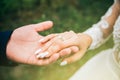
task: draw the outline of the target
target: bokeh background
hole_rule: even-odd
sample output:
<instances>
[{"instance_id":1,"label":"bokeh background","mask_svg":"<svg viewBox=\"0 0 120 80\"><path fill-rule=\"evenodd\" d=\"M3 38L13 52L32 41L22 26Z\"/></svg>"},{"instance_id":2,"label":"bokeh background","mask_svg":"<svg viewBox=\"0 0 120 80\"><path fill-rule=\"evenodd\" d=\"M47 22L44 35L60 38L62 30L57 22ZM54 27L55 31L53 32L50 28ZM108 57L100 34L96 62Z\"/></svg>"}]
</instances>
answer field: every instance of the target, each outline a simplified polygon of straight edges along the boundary
<instances>
[{"instance_id":1,"label":"bokeh background","mask_svg":"<svg viewBox=\"0 0 120 80\"><path fill-rule=\"evenodd\" d=\"M16 28L23 26L23 25L32 24L48 20L52 20L54 23L54 27L48 31L40 32L40 34L45 36L46 35L53 33L58 33L71 30L75 31L76 33L81 32L82 32L87 29L100 20L101 16L104 15L104 14L113 2L113 0L1 0L0 3L0 31L13 30ZM84 57L80 60L71 64L62 67L59 65L62 59L61 59L54 63L47 66L35 66L19 64L21 65L14 67L0 67L0 80L68 80L70 76L72 76L75 72L78 69L87 61L92 57L102 50L112 47L113 43L112 38L111 36L111 39L103 45L100 47L94 50L88 51Z\"/></svg>"}]
</instances>

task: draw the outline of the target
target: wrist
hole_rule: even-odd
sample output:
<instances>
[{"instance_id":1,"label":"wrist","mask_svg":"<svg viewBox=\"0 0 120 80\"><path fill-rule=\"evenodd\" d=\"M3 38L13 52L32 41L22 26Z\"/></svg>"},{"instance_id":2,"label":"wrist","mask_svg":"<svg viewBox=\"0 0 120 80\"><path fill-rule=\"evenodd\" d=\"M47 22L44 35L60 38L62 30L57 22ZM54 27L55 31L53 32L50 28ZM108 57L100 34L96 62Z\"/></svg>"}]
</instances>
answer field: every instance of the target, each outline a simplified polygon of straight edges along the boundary
<instances>
[{"instance_id":1,"label":"wrist","mask_svg":"<svg viewBox=\"0 0 120 80\"><path fill-rule=\"evenodd\" d=\"M92 41L92 39L90 35L82 33L78 33L78 35L77 33L78 37L84 41L85 41L86 45L87 43L87 48L91 45Z\"/></svg>"}]
</instances>

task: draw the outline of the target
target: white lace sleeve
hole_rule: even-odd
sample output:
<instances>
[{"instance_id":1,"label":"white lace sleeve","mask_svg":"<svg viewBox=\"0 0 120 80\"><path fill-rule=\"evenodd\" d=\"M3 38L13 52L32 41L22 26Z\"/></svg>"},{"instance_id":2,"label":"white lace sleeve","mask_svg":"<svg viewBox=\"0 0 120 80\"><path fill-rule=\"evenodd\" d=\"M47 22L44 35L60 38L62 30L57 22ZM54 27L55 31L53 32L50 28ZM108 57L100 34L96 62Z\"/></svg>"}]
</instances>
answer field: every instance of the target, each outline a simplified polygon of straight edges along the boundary
<instances>
[{"instance_id":1,"label":"white lace sleeve","mask_svg":"<svg viewBox=\"0 0 120 80\"><path fill-rule=\"evenodd\" d=\"M89 48L89 50L97 48L107 41L108 40L110 36L105 39L103 37L103 33L100 28L99 28L97 24L95 25L93 25L92 28L90 28L83 33L90 35L92 39L92 42Z\"/></svg>"},{"instance_id":2,"label":"white lace sleeve","mask_svg":"<svg viewBox=\"0 0 120 80\"><path fill-rule=\"evenodd\" d=\"M114 40L114 44L115 44L113 48L114 54L114 56L116 60L119 64L120 66L120 16L119 16L114 26L113 36Z\"/></svg>"},{"instance_id":3,"label":"white lace sleeve","mask_svg":"<svg viewBox=\"0 0 120 80\"><path fill-rule=\"evenodd\" d=\"M93 49L97 48L104 43L107 39L104 39L103 37L103 33L101 29L101 28L106 29L109 27L109 23L103 18L108 17L112 14L112 8L110 7L105 15L105 16L102 17L100 21L96 24L95 24L90 28L83 33L90 35L92 39L92 42L89 48L89 49Z\"/></svg>"},{"instance_id":4,"label":"white lace sleeve","mask_svg":"<svg viewBox=\"0 0 120 80\"><path fill-rule=\"evenodd\" d=\"M90 28L83 33L90 35L92 39L92 42L89 48L90 49L94 49L98 47L104 39L103 38L103 34L101 30L99 30L101 29L95 26L91 27L93 28Z\"/></svg>"}]
</instances>

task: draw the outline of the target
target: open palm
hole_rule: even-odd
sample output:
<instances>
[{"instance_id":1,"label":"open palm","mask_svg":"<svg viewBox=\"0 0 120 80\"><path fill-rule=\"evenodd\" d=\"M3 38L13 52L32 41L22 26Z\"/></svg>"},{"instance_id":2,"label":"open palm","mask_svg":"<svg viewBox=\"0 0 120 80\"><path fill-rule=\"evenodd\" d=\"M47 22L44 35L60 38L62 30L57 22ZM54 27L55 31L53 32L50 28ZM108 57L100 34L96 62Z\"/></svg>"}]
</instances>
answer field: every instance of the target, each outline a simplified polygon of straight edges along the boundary
<instances>
[{"instance_id":1,"label":"open palm","mask_svg":"<svg viewBox=\"0 0 120 80\"><path fill-rule=\"evenodd\" d=\"M34 53L36 53L34 52L42 46L42 45L37 42L44 36L39 35L38 32L39 31L43 31L52 27L52 25L53 25L51 21L47 21L45 22L44 22L36 24L29 25L21 27L13 31L13 34L12 34L9 42L7 46L7 56L10 60L20 63L22 63L36 65L44 65L48 64L52 62L56 59L58 58L58 55L57 54L52 56L48 59L38 59L36 58Z\"/></svg>"}]
</instances>

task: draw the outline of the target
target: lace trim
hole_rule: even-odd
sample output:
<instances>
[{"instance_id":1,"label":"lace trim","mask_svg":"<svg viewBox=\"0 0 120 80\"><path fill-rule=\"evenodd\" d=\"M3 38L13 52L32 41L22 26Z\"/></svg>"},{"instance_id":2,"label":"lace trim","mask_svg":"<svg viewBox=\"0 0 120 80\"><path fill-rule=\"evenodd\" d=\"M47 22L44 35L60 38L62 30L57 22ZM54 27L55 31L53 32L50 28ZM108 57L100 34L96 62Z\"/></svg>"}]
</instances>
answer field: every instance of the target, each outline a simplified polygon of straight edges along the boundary
<instances>
[{"instance_id":1,"label":"lace trim","mask_svg":"<svg viewBox=\"0 0 120 80\"><path fill-rule=\"evenodd\" d=\"M119 16L115 24L113 34L114 34L113 38L114 36L114 40L115 44L119 44L118 43L120 44L120 16Z\"/></svg>"},{"instance_id":2,"label":"lace trim","mask_svg":"<svg viewBox=\"0 0 120 80\"><path fill-rule=\"evenodd\" d=\"M92 39L92 43L89 48L90 49L94 49L98 47L103 44L107 39L108 41L108 38L106 39L103 38L103 33L101 29L101 28L105 29L109 27L109 23L105 20L103 19L109 17L112 13L112 6L111 6L106 13L97 24L95 24L90 28L83 33L90 35Z\"/></svg>"},{"instance_id":3,"label":"lace trim","mask_svg":"<svg viewBox=\"0 0 120 80\"><path fill-rule=\"evenodd\" d=\"M114 54L116 59L119 64L120 64L120 16L119 16L115 24L113 34L114 34L113 38L114 36L114 44L115 42L114 50Z\"/></svg>"},{"instance_id":4,"label":"lace trim","mask_svg":"<svg viewBox=\"0 0 120 80\"><path fill-rule=\"evenodd\" d=\"M90 28L83 33L90 35L92 39L92 43L89 48L90 49L94 49L100 46L101 42L105 39L103 39L103 34L101 30L97 25L93 25L93 26L94 27Z\"/></svg>"}]
</instances>

